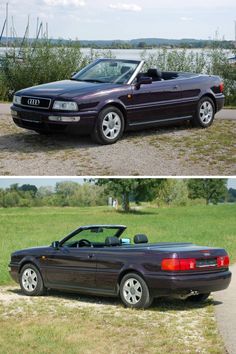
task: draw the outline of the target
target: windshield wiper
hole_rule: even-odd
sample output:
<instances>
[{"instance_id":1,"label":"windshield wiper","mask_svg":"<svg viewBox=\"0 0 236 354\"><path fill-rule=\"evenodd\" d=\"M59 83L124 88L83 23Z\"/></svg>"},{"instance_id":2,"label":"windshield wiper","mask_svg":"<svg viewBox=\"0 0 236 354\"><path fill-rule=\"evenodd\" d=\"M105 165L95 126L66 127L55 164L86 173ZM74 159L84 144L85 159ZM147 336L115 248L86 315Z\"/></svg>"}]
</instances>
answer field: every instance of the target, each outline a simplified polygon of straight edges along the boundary
<instances>
[{"instance_id":1,"label":"windshield wiper","mask_svg":"<svg viewBox=\"0 0 236 354\"><path fill-rule=\"evenodd\" d=\"M94 83L92 82L99 83L103 83L105 82L100 80L94 79L89 79L85 80L81 80L87 82L91 82Z\"/></svg>"},{"instance_id":2,"label":"windshield wiper","mask_svg":"<svg viewBox=\"0 0 236 354\"><path fill-rule=\"evenodd\" d=\"M82 80L74 78L71 78L71 80L80 82L84 82L99 83L104 83L106 82L102 81L94 79L88 79Z\"/></svg>"}]
</instances>

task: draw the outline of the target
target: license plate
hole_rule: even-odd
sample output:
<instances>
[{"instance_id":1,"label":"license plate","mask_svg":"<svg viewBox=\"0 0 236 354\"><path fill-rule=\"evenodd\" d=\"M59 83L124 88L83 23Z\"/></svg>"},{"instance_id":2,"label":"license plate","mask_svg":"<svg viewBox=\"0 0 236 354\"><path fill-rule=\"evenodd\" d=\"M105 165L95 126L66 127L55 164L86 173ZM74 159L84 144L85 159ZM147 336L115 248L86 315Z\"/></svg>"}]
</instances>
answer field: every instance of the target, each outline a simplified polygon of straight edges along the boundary
<instances>
[{"instance_id":1,"label":"license plate","mask_svg":"<svg viewBox=\"0 0 236 354\"><path fill-rule=\"evenodd\" d=\"M215 267L217 266L216 259L206 259L202 260L197 260L196 263L196 267L199 268Z\"/></svg>"}]
</instances>

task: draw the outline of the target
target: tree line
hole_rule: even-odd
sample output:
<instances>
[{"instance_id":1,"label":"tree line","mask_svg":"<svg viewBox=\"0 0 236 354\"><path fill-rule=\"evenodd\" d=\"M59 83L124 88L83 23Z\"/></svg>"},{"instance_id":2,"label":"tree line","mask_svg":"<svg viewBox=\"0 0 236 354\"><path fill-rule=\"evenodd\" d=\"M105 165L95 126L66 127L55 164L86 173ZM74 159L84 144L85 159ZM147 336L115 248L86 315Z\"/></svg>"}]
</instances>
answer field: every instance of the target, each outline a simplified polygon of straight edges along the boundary
<instances>
[{"instance_id":1,"label":"tree line","mask_svg":"<svg viewBox=\"0 0 236 354\"><path fill-rule=\"evenodd\" d=\"M81 184L70 181L65 181L57 183L55 187L49 186L41 186L39 188L32 184L13 184L7 188L0 188L0 207L4 208L17 207L36 207L45 206L68 207L78 207L103 206L108 204L108 198L117 199L120 208L129 213L131 203L151 202L155 206L183 206L202 203L209 204L211 203L216 204L220 202L236 202L236 189L231 188L227 189L227 179L140 179L108 179L86 180Z\"/></svg>"}]
</instances>

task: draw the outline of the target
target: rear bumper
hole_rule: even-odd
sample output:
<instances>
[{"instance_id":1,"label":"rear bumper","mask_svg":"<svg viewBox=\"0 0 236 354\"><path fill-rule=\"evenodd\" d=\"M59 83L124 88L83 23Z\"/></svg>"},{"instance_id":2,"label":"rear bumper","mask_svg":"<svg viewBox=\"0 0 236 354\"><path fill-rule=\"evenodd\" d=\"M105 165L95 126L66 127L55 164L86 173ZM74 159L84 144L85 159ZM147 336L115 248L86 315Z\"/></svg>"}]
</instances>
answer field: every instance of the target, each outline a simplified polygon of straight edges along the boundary
<instances>
[{"instance_id":1,"label":"rear bumper","mask_svg":"<svg viewBox=\"0 0 236 354\"><path fill-rule=\"evenodd\" d=\"M225 96L221 94L220 95L216 95L216 112L221 111L219 110L223 109L225 101Z\"/></svg>"},{"instance_id":2,"label":"rear bumper","mask_svg":"<svg viewBox=\"0 0 236 354\"><path fill-rule=\"evenodd\" d=\"M60 133L58 132L81 134L88 134L92 132L97 115L97 111L77 112L59 112L27 109L13 105L11 108L13 121L19 127L31 130L47 132L51 132ZM59 117L57 116L70 117L79 117L81 121L77 122L70 122L50 121L48 116L52 116Z\"/></svg>"},{"instance_id":3,"label":"rear bumper","mask_svg":"<svg viewBox=\"0 0 236 354\"><path fill-rule=\"evenodd\" d=\"M200 293L206 293L218 291L225 289L229 286L231 279L231 273L228 269L226 271L201 274L181 275L171 275L171 274L160 276L148 275L145 277L152 296L166 296L182 294L183 295L188 293L191 291L196 291Z\"/></svg>"}]
</instances>

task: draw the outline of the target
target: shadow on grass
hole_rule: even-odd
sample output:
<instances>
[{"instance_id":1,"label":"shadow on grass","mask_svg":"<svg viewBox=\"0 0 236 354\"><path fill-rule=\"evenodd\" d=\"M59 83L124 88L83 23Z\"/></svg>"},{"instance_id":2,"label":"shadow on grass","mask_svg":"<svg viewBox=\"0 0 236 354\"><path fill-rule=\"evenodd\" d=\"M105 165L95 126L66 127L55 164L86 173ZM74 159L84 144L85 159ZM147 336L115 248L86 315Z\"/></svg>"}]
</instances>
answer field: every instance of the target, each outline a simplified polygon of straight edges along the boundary
<instances>
[{"instance_id":1,"label":"shadow on grass","mask_svg":"<svg viewBox=\"0 0 236 354\"><path fill-rule=\"evenodd\" d=\"M22 132L12 133L0 136L0 146L2 151L19 152L23 153L46 152L56 152L61 150L76 149L89 149L98 148L99 145L92 141L89 135L61 134L63 133L53 133L49 135L40 135L31 131L26 131L22 130ZM125 142L131 142L139 137L141 142L143 138L151 136L159 136L171 133L177 131L185 130L191 126L184 121L181 125L179 124L164 126L157 128L149 128L125 133L124 136L119 143ZM103 146L104 149L109 149L109 146Z\"/></svg>"},{"instance_id":2,"label":"shadow on grass","mask_svg":"<svg viewBox=\"0 0 236 354\"><path fill-rule=\"evenodd\" d=\"M140 210L131 209L129 212L126 212L122 210L117 210L118 215L119 214L128 215L158 215L158 213L156 212L150 211L144 210L146 211Z\"/></svg>"},{"instance_id":3,"label":"shadow on grass","mask_svg":"<svg viewBox=\"0 0 236 354\"><path fill-rule=\"evenodd\" d=\"M166 297L167 298L156 298L153 302L148 311L169 312L174 311L188 311L194 309L199 309L207 307L212 305L217 306L222 304L222 302L211 299L211 298L204 302L198 303L184 300L180 300ZM120 299L115 297L103 297L91 295L84 295L80 293L75 293L67 292L56 290L48 290L44 298L48 298L57 300L60 299L69 301L70 300L74 301L76 300L81 302L84 306L94 304L92 305L96 305L122 306L122 303ZM19 288L18 289L14 288L15 289L8 289L7 292L16 294L20 298L25 296Z\"/></svg>"}]
</instances>

